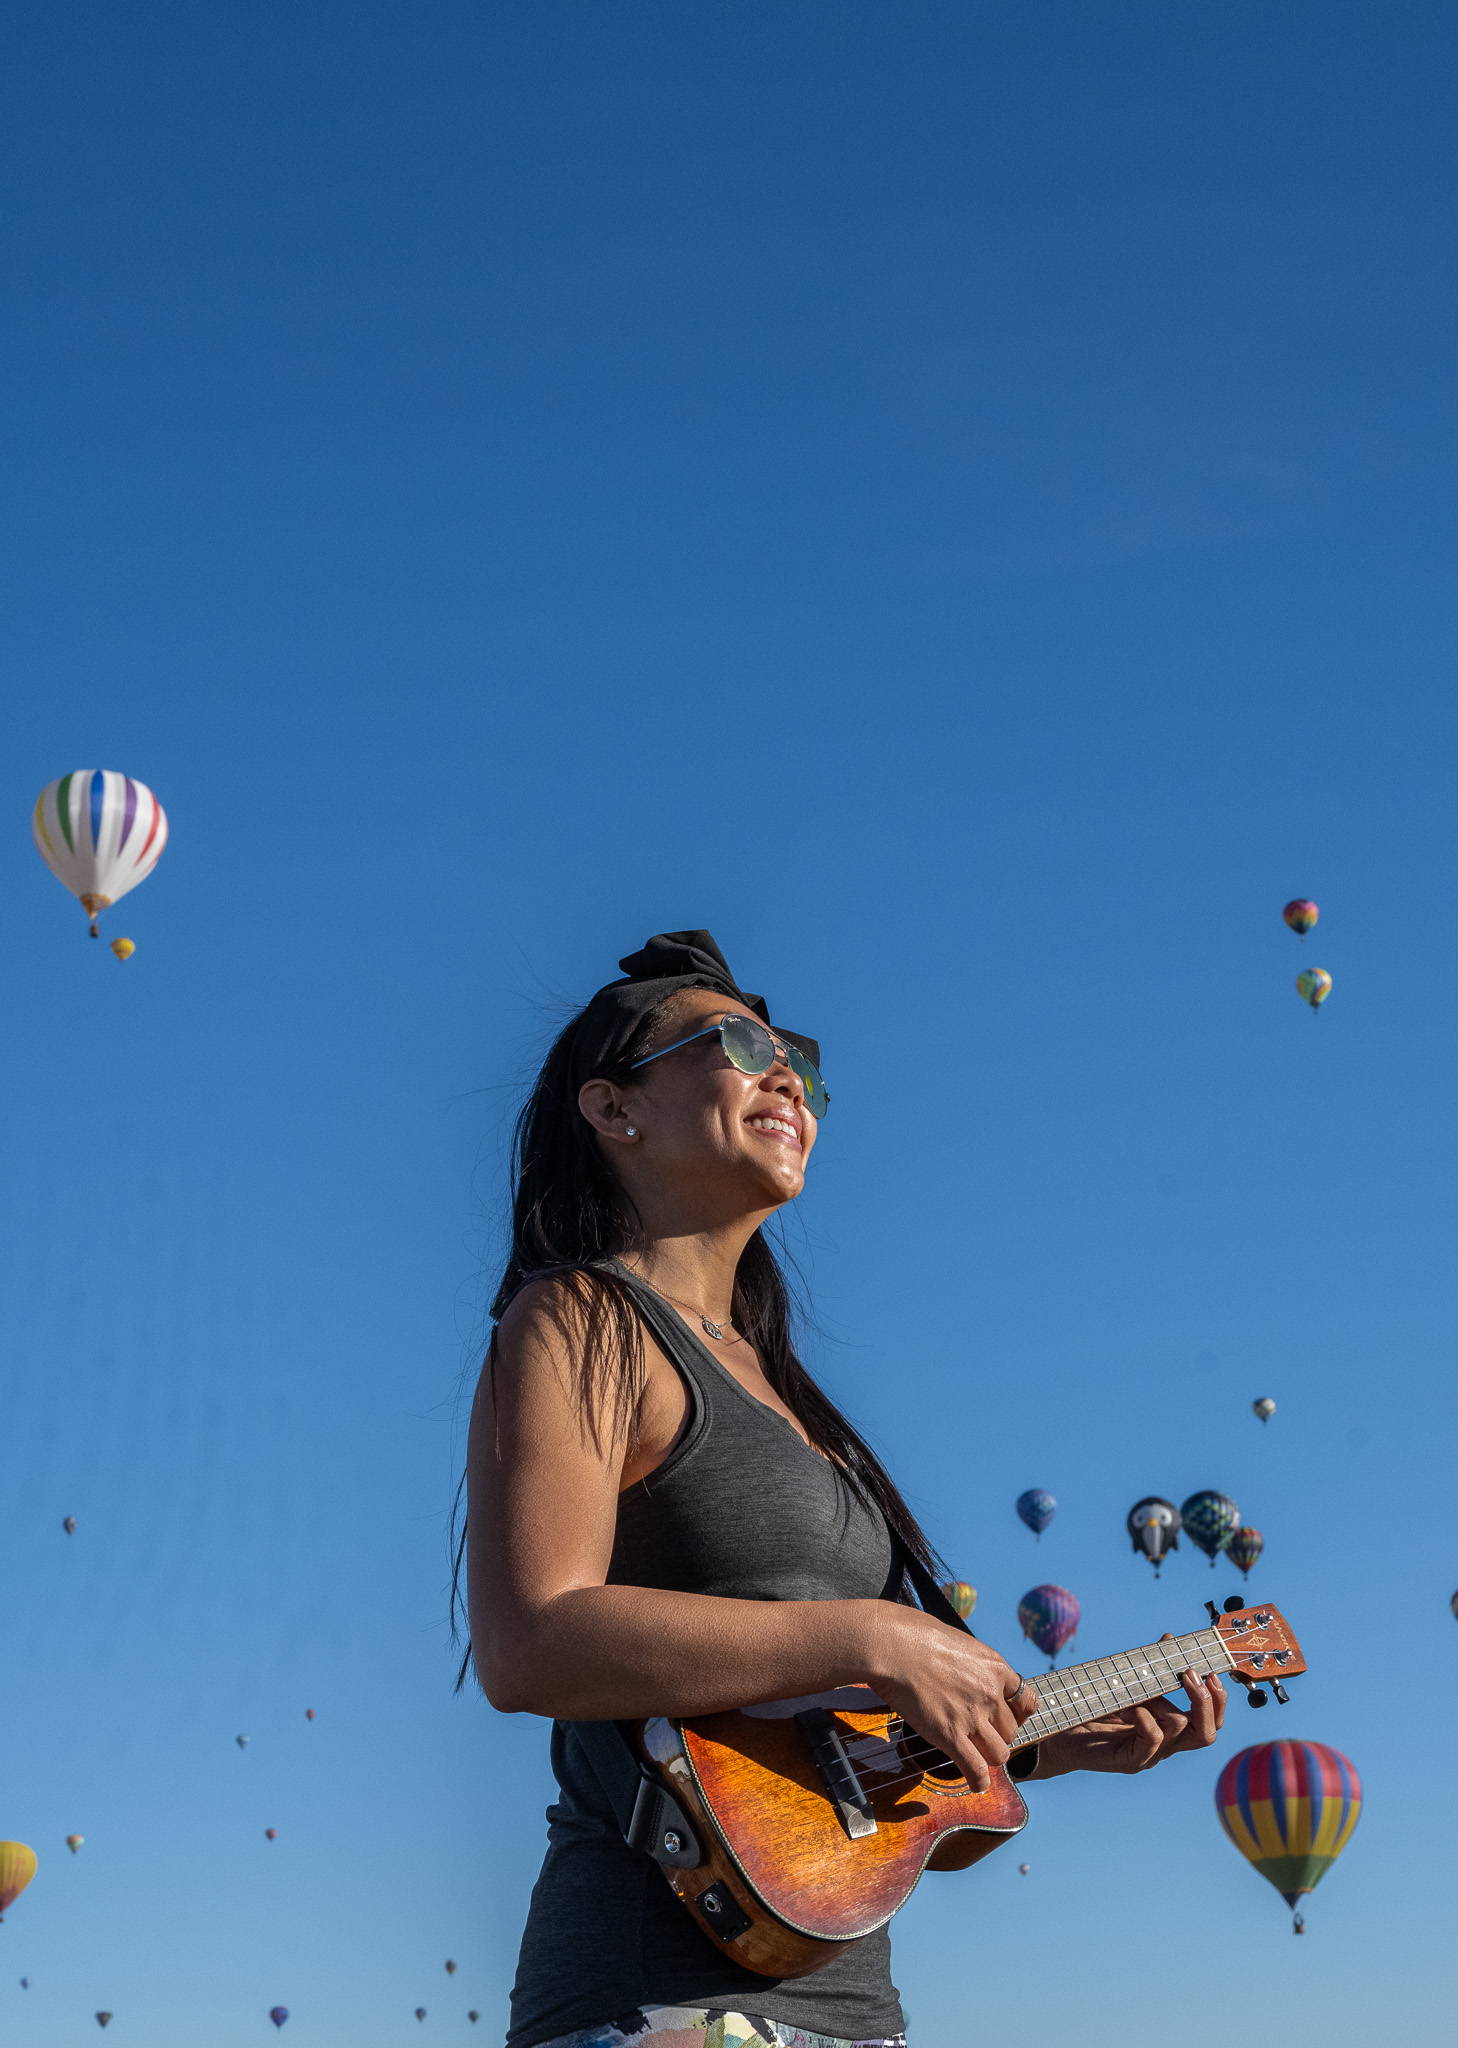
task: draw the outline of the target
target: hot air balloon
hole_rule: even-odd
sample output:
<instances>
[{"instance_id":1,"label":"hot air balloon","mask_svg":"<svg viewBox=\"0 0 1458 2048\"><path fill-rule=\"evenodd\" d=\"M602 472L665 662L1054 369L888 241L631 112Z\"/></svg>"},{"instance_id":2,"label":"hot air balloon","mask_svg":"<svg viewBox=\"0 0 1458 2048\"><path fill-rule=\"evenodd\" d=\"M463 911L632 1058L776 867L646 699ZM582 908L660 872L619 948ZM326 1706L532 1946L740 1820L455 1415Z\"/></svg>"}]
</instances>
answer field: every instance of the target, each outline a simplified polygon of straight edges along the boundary
<instances>
[{"instance_id":1,"label":"hot air balloon","mask_svg":"<svg viewBox=\"0 0 1458 2048\"><path fill-rule=\"evenodd\" d=\"M978 1596L975 1588L966 1582L948 1581L939 1586L943 1596L963 1620L967 1619L975 1608Z\"/></svg>"},{"instance_id":2,"label":"hot air balloon","mask_svg":"<svg viewBox=\"0 0 1458 2048\"><path fill-rule=\"evenodd\" d=\"M1044 1489L1033 1488L1020 1495L1016 1502L1016 1511L1021 1520L1034 1532L1035 1538L1039 1538L1055 1514L1057 1505L1055 1497Z\"/></svg>"},{"instance_id":3,"label":"hot air balloon","mask_svg":"<svg viewBox=\"0 0 1458 2048\"><path fill-rule=\"evenodd\" d=\"M1160 1576L1160 1566L1165 1555L1177 1547L1182 1518L1173 1503L1160 1497L1146 1497L1134 1505L1126 1518L1126 1529L1131 1539L1134 1551L1147 1557L1153 1565L1156 1577Z\"/></svg>"},{"instance_id":4,"label":"hot air balloon","mask_svg":"<svg viewBox=\"0 0 1458 2048\"><path fill-rule=\"evenodd\" d=\"M124 962L134 955L136 948L135 943L128 937L119 936L111 942L110 949L115 957L120 961Z\"/></svg>"},{"instance_id":5,"label":"hot air balloon","mask_svg":"<svg viewBox=\"0 0 1458 2048\"><path fill-rule=\"evenodd\" d=\"M251 1738L245 1734L240 1734L235 1737L235 1741L240 1750L247 1747Z\"/></svg>"},{"instance_id":6,"label":"hot air balloon","mask_svg":"<svg viewBox=\"0 0 1458 2048\"><path fill-rule=\"evenodd\" d=\"M1270 1416L1276 1412L1277 1403L1271 1397L1260 1397L1252 1402L1252 1409L1254 1413L1264 1424L1269 1420Z\"/></svg>"},{"instance_id":7,"label":"hot air balloon","mask_svg":"<svg viewBox=\"0 0 1458 2048\"><path fill-rule=\"evenodd\" d=\"M306 1710L306 1719L311 1722L316 1718L314 1709L310 1708Z\"/></svg>"},{"instance_id":8,"label":"hot air balloon","mask_svg":"<svg viewBox=\"0 0 1458 2048\"><path fill-rule=\"evenodd\" d=\"M1311 1892L1345 1848L1360 1815L1362 1794L1359 1777L1349 1758L1320 1743L1282 1741L1256 1745L1240 1752L1227 1763L1217 1782L1215 1801L1222 1828L1249 1862L1274 1886L1294 1912L1301 1897Z\"/></svg>"},{"instance_id":9,"label":"hot air balloon","mask_svg":"<svg viewBox=\"0 0 1458 2048\"><path fill-rule=\"evenodd\" d=\"M1023 1863L1018 1866L1019 1874L1025 1876L1030 1874L1031 1865L1027 1863Z\"/></svg>"},{"instance_id":10,"label":"hot air balloon","mask_svg":"<svg viewBox=\"0 0 1458 2048\"><path fill-rule=\"evenodd\" d=\"M472 2010L467 2013L468 2020L474 2023L479 2020L479 2012Z\"/></svg>"},{"instance_id":11,"label":"hot air balloon","mask_svg":"<svg viewBox=\"0 0 1458 2048\"><path fill-rule=\"evenodd\" d=\"M27 1887L35 1875L37 1864L35 1852L23 1843L12 1841L0 1841L0 1917Z\"/></svg>"},{"instance_id":12,"label":"hot air balloon","mask_svg":"<svg viewBox=\"0 0 1458 2048\"><path fill-rule=\"evenodd\" d=\"M1213 1570L1217 1554L1226 1547L1232 1534L1240 1525L1240 1514L1235 1502L1215 1491L1203 1491L1190 1496L1182 1505L1180 1511L1185 1532L1196 1547L1209 1557Z\"/></svg>"},{"instance_id":13,"label":"hot air balloon","mask_svg":"<svg viewBox=\"0 0 1458 2048\"><path fill-rule=\"evenodd\" d=\"M1286 925L1302 939L1314 927L1319 917L1319 909L1315 902L1308 899L1294 899L1286 904L1282 913Z\"/></svg>"},{"instance_id":14,"label":"hot air balloon","mask_svg":"<svg viewBox=\"0 0 1458 2048\"><path fill-rule=\"evenodd\" d=\"M280 2005L270 2009L269 2016L275 2027L280 2029L289 2017L289 2009Z\"/></svg>"},{"instance_id":15,"label":"hot air balloon","mask_svg":"<svg viewBox=\"0 0 1458 2048\"><path fill-rule=\"evenodd\" d=\"M274 1841L277 1837L277 1829L270 1827L265 1829L265 1834L267 1840Z\"/></svg>"},{"instance_id":16,"label":"hot air balloon","mask_svg":"<svg viewBox=\"0 0 1458 2048\"><path fill-rule=\"evenodd\" d=\"M110 2011L99 2011L94 2015L99 2026L104 2029L108 2026L113 2016Z\"/></svg>"},{"instance_id":17,"label":"hot air balloon","mask_svg":"<svg viewBox=\"0 0 1458 2048\"><path fill-rule=\"evenodd\" d=\"M84 1843L84 1836L77 1834L70 1834L65 1839L68 1847L74 1855Z\"/></svg>"},{"instance_id":18,"label":"hot air balloon","mask_svg":"<svg viewBox=\"0 0 1458 2048\"><path fill-rule=\"evenodd\" d=\"M68 1515L63 1521L63 1530L68 1534L74 1533L77 1527L76 1517Z\"/></svg>"},{"instance_id":19,"label":"hot air balloon","mask_svg":"<svg viewBox=\"0 0 1458 2048\"><path fill-rule=\"evenodd\" d=\"M22 1977L19 1981L21 1988L29 1989L29 1979L26 1977Z\"/></svg>"},{"instance_id":20,"label":"hot air balloon","mask_svg":"<svg viewBox=\"0 0 1458 2048\"><path fill-rule=\"evenodd\" d=\"M1081 1613L1079 1601L1070 1591L1057 1585L1045 1584L1032 1588L1019 1603L1018 1616L1024 1634L1052 1661L1060 1650L1076 1633Z\"/></svg>"},{"instance_id":21,"label":"hot air balloon","mask_svg":"<svg viewBox=\"0 0 1458 2048\"><path fill-rule=\"evenodd\" d=\"M1312 1007L1314 1014L1319 1012L1319 1007L1328 997L1332 988L1332 977L1325 969L1306 970L1297 978L1296 987L1299 994Z\"/></svg>"},{"instance_id":22,"label":"hot air balloon","mask_svg":"<svg viewBox=\"0 0 1458 2048\"><path fill-rule=\"evenodd\" d=\"M97 916L152 873L169 834L165 815L150 788L116 771L86 770L73 772L46 786L37 801L33 815L33 836L38 850L56 876L79 900L91 919L91 936L99 936Z\"/></svg>"},{"instance_id":23,"label":"hot air balloon","mask_svg":"<svg viewBox=\"0 0 1458 2048\"><path fill-rule=\"evenodd\" d=\"M1263 1551L1264 1541L1262 1533L1252 1527L1241 1526L1232 1533L1227 1545L1227 1553L1243 1574L1247 1575Z\"/></svg>"},{"instance_id":24,"label":"hot air balloon","mask_svg":"<svg viewBox=\"0 0 1458 2048\"><path fill-rule=\"evenodd\" d=\"M1458 1619L1458 1591L1455 1591L1450 1600L1450 1607L1455 1619Z\"/></svg>"},{"instance_id":25,"label":"hot air balloon","mask_svg":"<svg viewBox=\"0 0 1458 2048\"><path fill-rule=\"evenodd\" d=\"M447 1974L454 1974L457 1966L453 1960L447 1960L444 1966Z\"/></svg>"},{"instance_id":26,"label":"hot air balloon","mask_svg":"<svg viewBox=\"0 0 1458 2048\"><path fill-rule=\"evenodd\" d=\"M418 2021L422 2021L426 2016L426 2008L414 2008L414 2014Z\"/></svg>"}]
</instances>

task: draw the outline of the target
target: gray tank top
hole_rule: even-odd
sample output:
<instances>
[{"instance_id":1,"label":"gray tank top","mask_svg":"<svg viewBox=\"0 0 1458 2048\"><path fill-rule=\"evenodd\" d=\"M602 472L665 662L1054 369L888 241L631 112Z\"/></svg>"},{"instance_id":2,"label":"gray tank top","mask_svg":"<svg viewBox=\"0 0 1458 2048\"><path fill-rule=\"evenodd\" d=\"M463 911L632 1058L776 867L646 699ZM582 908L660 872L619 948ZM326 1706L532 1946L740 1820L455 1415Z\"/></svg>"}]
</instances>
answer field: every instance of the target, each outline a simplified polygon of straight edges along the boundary
<instances>
[{"instance_id":1,"label":"gray tank top","mask_svg":"<svg viewBox=\"0 0 1458 2048\"><path fill-rule=\"evenodd\" d=\"M571 2030L610 2022L647 2005L756 2013L812 2031L856 2041L895 2035L905 2024L890 1973L890 1941L886 1927L848 1945L809 1976L779 1980L746 1971L700 1931L651 1859L624 1843L570 1722L555 1722L550 1757L561 1795L548 1810L548 1849L531 1900L512 1999L507 2048L528 2048ZM655 1291L610 1260L629 1285L646 1324L680 1374L688 1396L690 1419L664 1464L620 1496L608 1582L769 1601L896 1597L891 1536L881 1513L864 1505L837 1467L808 1448L788 1422L746 1391Z\"/></svg>"}]
</instances>

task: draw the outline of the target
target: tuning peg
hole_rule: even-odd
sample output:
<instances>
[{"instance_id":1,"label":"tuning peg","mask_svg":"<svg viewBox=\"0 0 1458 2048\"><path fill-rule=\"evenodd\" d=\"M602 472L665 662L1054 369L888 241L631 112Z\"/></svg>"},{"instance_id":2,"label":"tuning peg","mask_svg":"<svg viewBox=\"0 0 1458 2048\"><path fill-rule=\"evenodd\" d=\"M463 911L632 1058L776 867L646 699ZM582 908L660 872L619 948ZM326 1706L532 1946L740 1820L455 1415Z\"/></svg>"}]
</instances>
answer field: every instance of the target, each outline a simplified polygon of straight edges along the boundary
<instances>
[{"instance_id":1,"label":"tuning peg","mask_svg":"<svg viewBox=\"0 0 1458 2048\"><path fill-rule=\"evenodd\" d=\"M1278 1703L1283 1704L1289 1703L1289 1696L1280 1680L1274 1680L1272 1684L1272 1691Z\"/></svg>"},{"instance_id":2,"label":"tuning peg","mask_svg":"<svg viewBox=\"0 0 1458 2048\"><path fill-rule=\"evenodd\" d=\"M1239 1593L1226 1597L1224 1604L1224 1612L1228 1614L1238 1611L1245 1605L1243 1598Z\"/></svg>"},{"instance_id":3,"label":"tuning peg","mask_svg":"<svg viewBox=\"0 0 1458 2048\"><path fill-rule=\"evenodd\" d=\"M1218 1611L1213 1601L1206 1599L1204 1603L1211 1622L1218 1623L1220 1616Z\"/></svg>"},{"instance_id":4,"label":"tuning peg","mask_svg":"<svg viewBox=\"0 0 1458 2048\"><path fill-rule=\"evenodd\" d=\"M1261 1687L1252 1686L1247 1689L1247 1697L1248 1705L1253 1708L1260 1708L1267 1704L1267 1694Z\"/></svg>"}]
</instances>

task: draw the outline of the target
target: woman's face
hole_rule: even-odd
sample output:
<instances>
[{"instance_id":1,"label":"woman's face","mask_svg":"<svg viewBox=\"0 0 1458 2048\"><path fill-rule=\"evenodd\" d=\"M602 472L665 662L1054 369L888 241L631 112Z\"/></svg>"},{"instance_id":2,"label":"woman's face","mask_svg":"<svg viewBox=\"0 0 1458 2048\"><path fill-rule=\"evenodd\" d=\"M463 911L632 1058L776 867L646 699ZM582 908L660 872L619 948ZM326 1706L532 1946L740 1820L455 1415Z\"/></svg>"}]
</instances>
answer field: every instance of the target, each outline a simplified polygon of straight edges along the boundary
<instances>
[{"instance_id":1,"label":"woman's face","mask_svg":"<svg viewBox=\"0 0 1458 2048\"><path fill-rule=\"evenodd\" d=\"M745 1074L729 1060L716 1033L657 1058L624 1086L589 1081L579 1097L585 1114L612 1144L612 1163L630 1182L646 1174L661 1182L680 1181L702 1198L710 1183L736 1193L746 1208L784 1204L800 1192L818 1123L805 1105L801 1078L780 1059L761 1075ZM745 1004L707 990L686 990L676 996L650 1050L679 1043L730 1012L755 1017ZM626 1127L633 1126L639 1136L627 1140Z\"/></svg>"}]
</instances>

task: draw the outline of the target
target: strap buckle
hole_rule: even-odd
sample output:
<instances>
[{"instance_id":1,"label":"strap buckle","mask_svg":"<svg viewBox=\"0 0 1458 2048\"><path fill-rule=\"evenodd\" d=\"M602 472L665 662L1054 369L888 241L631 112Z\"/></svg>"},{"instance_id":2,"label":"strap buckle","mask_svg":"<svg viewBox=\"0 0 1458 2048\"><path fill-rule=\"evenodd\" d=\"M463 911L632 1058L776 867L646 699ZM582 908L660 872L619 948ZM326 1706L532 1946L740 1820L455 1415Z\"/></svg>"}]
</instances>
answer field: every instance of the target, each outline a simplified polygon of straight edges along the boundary
<instances>
[{"instance_id":1,"label":"strap buckle","mask_svg":"<svg viewBox=\"0 0 1458 2048\"><path fill-rule=\"evenodd\" d=\"M656 1776L640 1767L637 1789L624 1837L630 1846L647 1854L663 1866L680 1869L693 1869L702 1863L703 1855L696 1835L679 1803Z\"/></svg>"}]
</instances>

